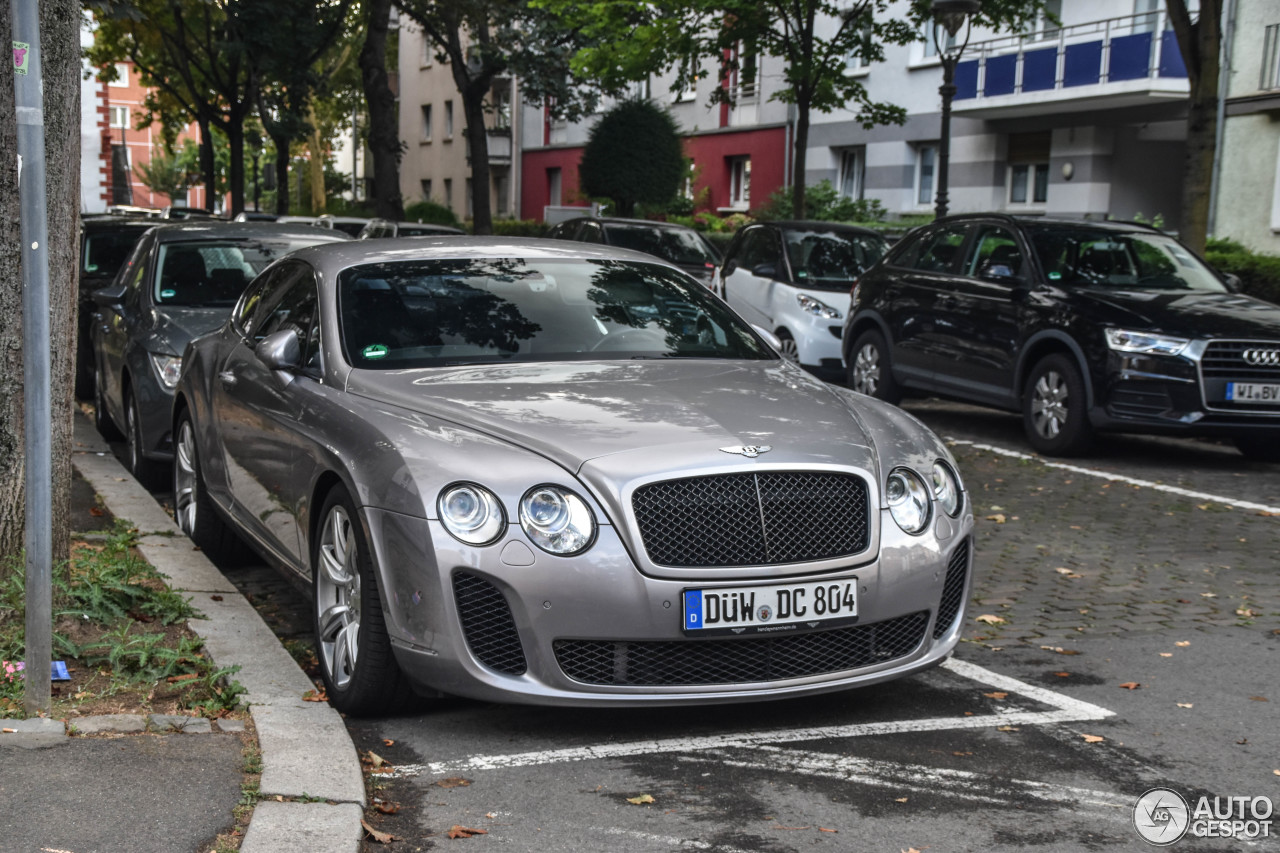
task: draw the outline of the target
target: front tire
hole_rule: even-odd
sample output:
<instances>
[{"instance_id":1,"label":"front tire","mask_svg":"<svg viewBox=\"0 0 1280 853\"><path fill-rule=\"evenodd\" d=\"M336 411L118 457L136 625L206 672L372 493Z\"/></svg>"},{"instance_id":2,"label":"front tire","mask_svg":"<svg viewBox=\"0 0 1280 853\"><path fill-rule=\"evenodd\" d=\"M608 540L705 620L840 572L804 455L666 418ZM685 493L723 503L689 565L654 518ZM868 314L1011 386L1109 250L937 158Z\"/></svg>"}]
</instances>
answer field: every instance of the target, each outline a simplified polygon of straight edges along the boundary
<instances>
[{"instance_id":1,"label":"front tire","mask_svg":"<svg viewBox=\"0 0 1280 853\"><path fill-rule=\"evenodd\" d=\"M129 469L139 483L149 490L153 490L163 482L164 464L147 458L143 454L143 442L137 398L129 391L126 398L125 415L126 461Z\"/></svg>"},{"instance_id":2,"label":"front tire","mask_svg":"<svg viewBox=\"0 0 1280 853\"><path fill-rule=\"evenodd\" d=\"M884 337L878 330L867 330L857 338L851 351L851 358L847 368L847 383L851 389L895 405L901 401L903 394L901 388L893 378L889 353Z\"/></svg>"},{"instance_id":3,"label":"front tire","mask_svg":"<svg viewBox=\"0 0 1280 853\"><path fill-rule=\"evenodd\" d=\"M413 693L396 660L386 628L376 574L356 509L345 488L338 485L329 492L320 512L320 523L312 550L316 651L330 704L341 712L358 717L385 714L405 705Z\"/></svg>"},{"instance_id":4,"label":"front tire","mask_svg":"<svg viewBox=\"0 0 1280 853\"><path fill-rule=\"evenodd\" d=\"M95 364L93 393L94 407L94 426L105 441L120 441L123 436L112 419L106 407L104 378L100 367Z\"/></svg>"},{"instance_id":5,"label":"front tire","mask_svg":"<svg viewBox=\"0 0 1280 853\"><path fill-rule=\"evenodd\" d=\"M1092 428L1088 421L1085 384L1075 363L1068 355L1057 353L1044 357L1033 367L1024 385L1022 402L1024 419L1024 429L1029 443L1037 452L1053 456L1070 456L1079 454L1088 448L1092 441Z\"/></svg>"},{"instance_id":6,"label":"front tire","mask_svg":"<svg viewBox=\"0 0 1280 853\"><path fill-rule=\"evenodd\" d=\"M200 465L192 420L189 411L182 411L175 434L175 458L173 466L173 503L176 520L183 531L208 557L222 564L239 564L248 560L250 555L247 547L234 531L219 515L207 491Z\"/></svg>"}]
</instances>

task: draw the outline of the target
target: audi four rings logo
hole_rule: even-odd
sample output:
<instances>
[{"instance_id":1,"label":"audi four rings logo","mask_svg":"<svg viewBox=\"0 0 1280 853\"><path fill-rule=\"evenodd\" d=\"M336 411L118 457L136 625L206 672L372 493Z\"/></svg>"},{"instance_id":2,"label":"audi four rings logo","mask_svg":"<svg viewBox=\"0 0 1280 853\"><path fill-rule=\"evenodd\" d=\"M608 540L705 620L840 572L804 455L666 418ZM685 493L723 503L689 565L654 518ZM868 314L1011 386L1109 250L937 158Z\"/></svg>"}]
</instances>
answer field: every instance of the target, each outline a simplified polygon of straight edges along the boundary
<instances>
[{"instance_id":1,"label":"audi four rings logo","mask_svg":"<svg viewBox=\"0 0 1280 853\"><path fill-rule=\"evenodd\" d=\"M1280 349L1248 349L1243 352L1243 359L1251 365L1258 366L1280 366Z\"/></svg>"}]
</instances>

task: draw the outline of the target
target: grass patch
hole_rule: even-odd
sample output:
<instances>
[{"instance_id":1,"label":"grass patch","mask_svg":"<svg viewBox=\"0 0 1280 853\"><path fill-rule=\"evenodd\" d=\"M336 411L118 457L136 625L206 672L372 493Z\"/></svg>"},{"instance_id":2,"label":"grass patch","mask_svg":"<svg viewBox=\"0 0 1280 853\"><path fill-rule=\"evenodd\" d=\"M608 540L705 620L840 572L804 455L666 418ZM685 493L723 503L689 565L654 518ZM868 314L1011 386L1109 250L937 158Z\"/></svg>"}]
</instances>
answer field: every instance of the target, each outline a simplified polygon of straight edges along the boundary
<instances>
[{"instance_id":1,"label":"grass patch","mask_svg":"<svg viewBox=\"0 0 1280 853\"><path fill-rule=\"evenodd\" d=\"M238 707L243 688L229 680L236 668L218 669L204 656L201 642L186 627L186 620L198 616L189 600L167 588L158 572L135 552L137 530L119 519L103 542L73 541L70 560L54 568L52 580L53 624L53 659L66 661L72 681L54 683L52 716L104 713L196 713L208 717L224 716ZM0 717L22 716L23 673L12 664L25 658L25 567L21 558L0 561L0 661L11 662L0 666Z\"/></svg>"}]
</instances>

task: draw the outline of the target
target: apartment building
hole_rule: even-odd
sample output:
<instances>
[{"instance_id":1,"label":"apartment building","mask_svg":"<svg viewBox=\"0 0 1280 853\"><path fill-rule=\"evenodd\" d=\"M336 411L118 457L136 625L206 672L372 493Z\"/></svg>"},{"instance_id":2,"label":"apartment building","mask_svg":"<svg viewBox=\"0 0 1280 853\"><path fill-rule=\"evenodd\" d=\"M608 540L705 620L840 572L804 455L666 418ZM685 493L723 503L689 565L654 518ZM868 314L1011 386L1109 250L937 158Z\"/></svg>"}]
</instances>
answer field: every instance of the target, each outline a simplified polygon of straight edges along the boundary
<instances>
[{"instance_id":1,"label":"apartment building","mask_svg":"<svg viewBox=\"0 0 1280 853\"><path fill-rule=\"evenodd\" d=\"M1211 232L1216 236L1231 237L1257 251L1280 253L1280 5L1271 0L1234 0L1227 5L1226 52L1231 61L1226 71L1227 89Z\"/></svg>"}]
</instances>

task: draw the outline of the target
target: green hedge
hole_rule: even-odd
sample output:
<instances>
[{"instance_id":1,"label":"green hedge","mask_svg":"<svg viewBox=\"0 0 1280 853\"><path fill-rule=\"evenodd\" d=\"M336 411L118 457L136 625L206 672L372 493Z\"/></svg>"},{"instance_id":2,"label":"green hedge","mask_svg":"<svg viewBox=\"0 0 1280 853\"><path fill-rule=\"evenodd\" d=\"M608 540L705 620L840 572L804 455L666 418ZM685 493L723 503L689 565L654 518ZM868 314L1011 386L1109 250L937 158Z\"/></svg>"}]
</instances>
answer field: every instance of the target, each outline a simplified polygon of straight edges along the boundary
<instances>
[{"instance_id":1,"label":"green hedge","mask_svg":"<svg viewBox=\"0 0 1280 853\"><path fill-rule=\"evenodd\" d=\"M1244 293L1280 305L1280 256L1253 252L1238 242L1225 239L1209 240L1205 254L1206 260L1221 272L1234 274L1240 278Z\"/></svg>"},{"instance_id":2,"label":"green hedge","mask_svg":"<svg viewBox=\"0 0 1280 853\"><path fill-rule=\"evenodd\" d=\"M545 237L550 227L544 223L530 220L495 219L492 223L492 235L497 236L520 237ZM469 231L472 227L472 222L466 223Z\"/></svg>"}]
</instances>

